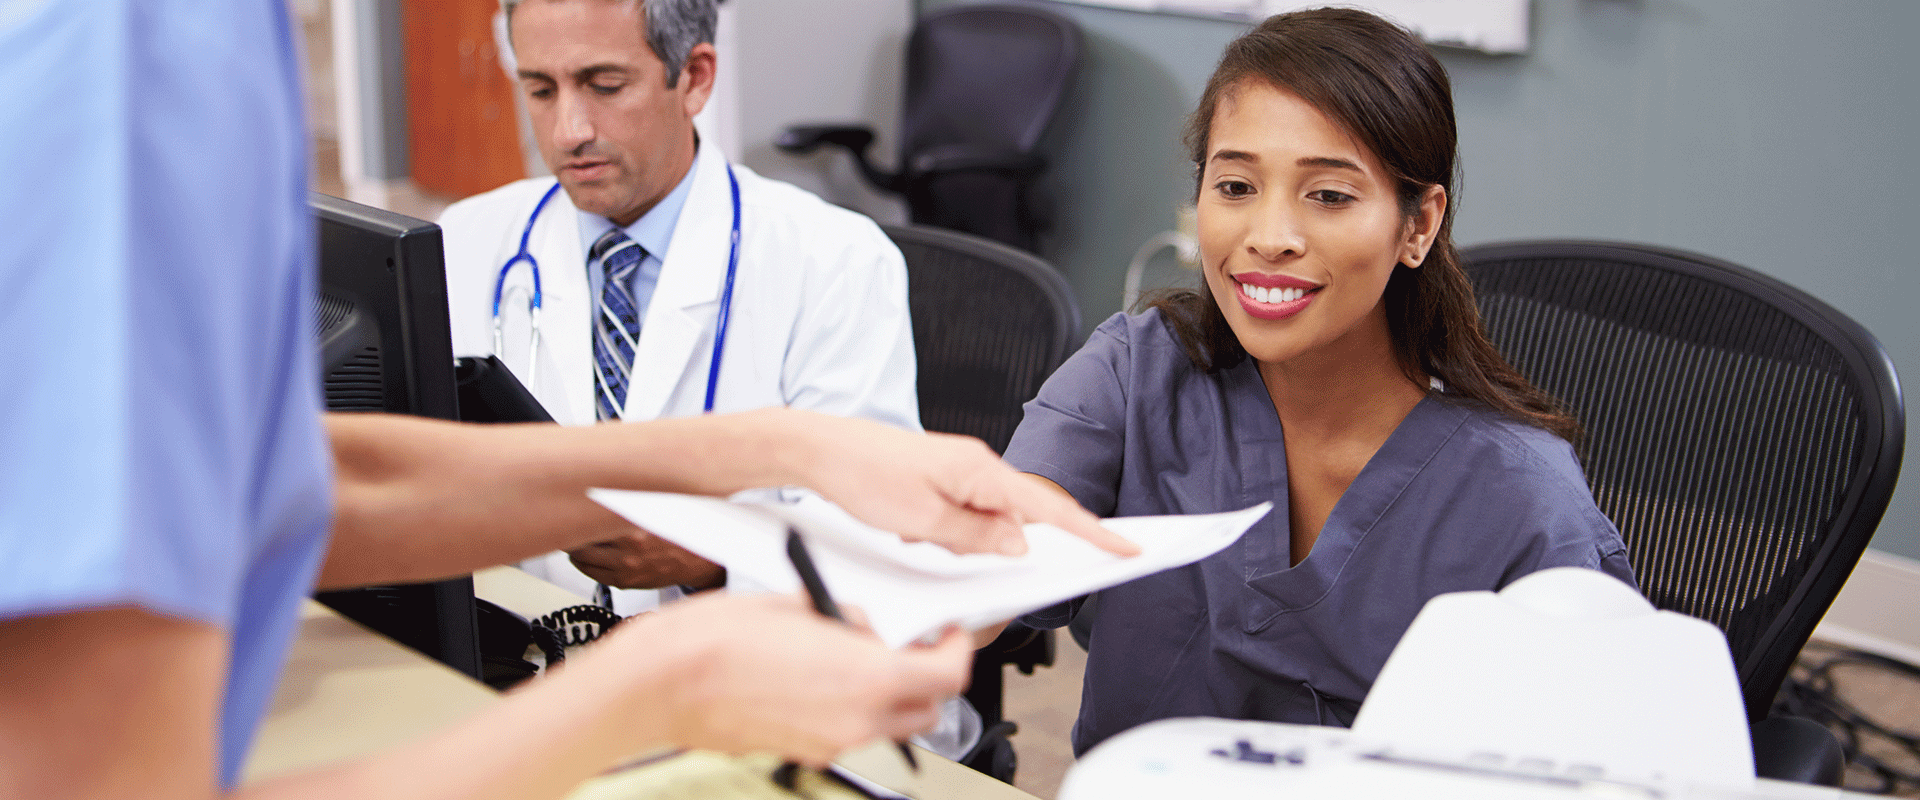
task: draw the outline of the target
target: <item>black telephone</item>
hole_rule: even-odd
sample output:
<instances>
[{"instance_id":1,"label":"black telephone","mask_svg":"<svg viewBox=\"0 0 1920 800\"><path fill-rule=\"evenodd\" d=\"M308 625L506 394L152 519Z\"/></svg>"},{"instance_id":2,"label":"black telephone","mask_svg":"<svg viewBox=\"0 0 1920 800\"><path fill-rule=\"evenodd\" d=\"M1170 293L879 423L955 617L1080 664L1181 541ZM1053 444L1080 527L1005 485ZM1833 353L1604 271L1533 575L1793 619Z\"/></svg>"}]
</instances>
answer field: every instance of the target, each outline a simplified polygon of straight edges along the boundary
<instances>
[{"instance_id":1,"label":"black telephone","mask_svg":"<svg viewBox=\"0 0 1920 800\"><path fill-rule=\"evenodd\" d=\"M553 418L529 391L496 355L483 357L463 357L456 359L455 367L458 401L458 417L461 421L491 423L534 422L554 422Z\"/></svg>"},{"instance_id":2,"label":"black telephone","mask_svg":"<svg viewBox=\"0 0 1920 800\"><path fill-rule=\"evenodd\" d=\"M583 644L601 636L621 619L616 614L599 606L581 605L567 607L530 621L495 604L476 598L476 613L484 681L497 689L505 689L537 673L539 666L525 659L529 647L538 648L549 665L564 660L566 647ZM553 418L497 356L457 358L455 368L460 421L485 423L553 422Z\"/></svg>"},{"instance_id":3,"label":"black telephone","mask_svg":"<svg viewBox=\"0 0 1920 800\"><path fill-rule=\"evenodd\" d=\"M538 673L540 666L526 659L529 647L538 648L548 666L564 661L567 648L586 644L600 638L622 621L622 617L600 606L583 604L565 607L545 615L529 620L488 601L476 598L475 603L484 682L498 690L505 690Z\"/></svg>"}]
</instances>

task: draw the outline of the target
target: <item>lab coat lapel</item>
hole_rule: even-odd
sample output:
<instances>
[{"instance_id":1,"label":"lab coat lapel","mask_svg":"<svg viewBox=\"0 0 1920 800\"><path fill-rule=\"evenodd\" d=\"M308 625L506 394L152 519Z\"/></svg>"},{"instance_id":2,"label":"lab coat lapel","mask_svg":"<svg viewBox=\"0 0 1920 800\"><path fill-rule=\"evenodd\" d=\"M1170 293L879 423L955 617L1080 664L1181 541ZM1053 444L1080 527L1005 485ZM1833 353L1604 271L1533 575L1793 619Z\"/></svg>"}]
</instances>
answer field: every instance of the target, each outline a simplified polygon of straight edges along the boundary
<instances>
[{"instance_id":1,"label":"lab coat lapel","mask_svg":"<svg viewBox=\"0 0 1920 800\"><path fill-rule=\"evenodd\" d=\"M636 371L631 384L622 419L645 420L672 414L690 414L698 411L706 389L714 321L727 265L733 210L723 154L703 142L696 153L693 184L673 232L655 292L649 303L635 357Z\"/></svg>"},{"instance_id":2,"label":"lab coat lapel","mask_svg":"<svg viewBox=\"0 0 1920 800\"><path fill-rule=\"evenodd\" d=\"M545 372L539 376L543 386L559 388L542 396L564 398L564 408L548 409L557 420L571 424L586 424L594 421L591 338L592 304L579 231L578 212L562 191L536 228L531 248L541 260L543 285L542 350L550 356L541 366Z\"/></svg>"}]
</instances>

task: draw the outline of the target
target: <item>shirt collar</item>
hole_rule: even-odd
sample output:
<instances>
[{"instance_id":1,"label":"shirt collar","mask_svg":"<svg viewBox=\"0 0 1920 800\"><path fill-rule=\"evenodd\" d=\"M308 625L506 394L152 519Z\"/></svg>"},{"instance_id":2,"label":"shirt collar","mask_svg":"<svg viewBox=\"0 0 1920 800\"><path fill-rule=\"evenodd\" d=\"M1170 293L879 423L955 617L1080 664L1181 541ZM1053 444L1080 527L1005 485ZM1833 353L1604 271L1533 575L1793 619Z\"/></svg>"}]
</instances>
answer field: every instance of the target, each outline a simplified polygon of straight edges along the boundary
<instances>
[{"instance_id":1,"label":"shirt collar","mask_svg":"<svg viewBox=\"0 0 1920 800\"><path fill-rule=\"evenodd\" d=\"M698 161L697 157L678 184L664 198L645 214L624 229L627 236L638 244L653 258L664 260L673 232L690 193ZM614 225L610 220L595 213L579 213L582 252L588 252L595 241Z\"/></svg>"}]
</instances>

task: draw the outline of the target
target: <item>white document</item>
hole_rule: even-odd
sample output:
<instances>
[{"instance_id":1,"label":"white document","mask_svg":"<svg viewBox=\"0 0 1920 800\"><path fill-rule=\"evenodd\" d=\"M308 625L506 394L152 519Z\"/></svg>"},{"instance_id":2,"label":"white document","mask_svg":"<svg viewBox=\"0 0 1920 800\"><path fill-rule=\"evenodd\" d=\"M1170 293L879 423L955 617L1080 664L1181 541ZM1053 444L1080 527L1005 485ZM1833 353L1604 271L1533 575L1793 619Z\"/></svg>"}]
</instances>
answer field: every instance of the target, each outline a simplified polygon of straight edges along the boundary
<instances>
[{"instance_id":1,"label":"white document","mask_svg":"<svg viewBox=\"0 0 1920 800\"><path fill-rule=\"evenodd\" d=\"M1054 526L1037 522L1023 527L1030 552L1018 557L989 554L958 555L930 543L906 543L897 536L864 524L826 500L809 495L794 503L742 498L727 500L680 494L592 489L588 495L633 523L727 569L730 583L741 579L779 592L801 592L803 587L785 552L788 525L800 530L823 581L837 603L861 607L875 633L890 646L901 647L953 624L972 631L1084 594L1198 560L1226 548L1269 511L1271 503L1220 514L1115 518L1102 521L1106 528L1142 546L1142 554L1129 558L1116 557Z\"/></svg>"}]
</instances>

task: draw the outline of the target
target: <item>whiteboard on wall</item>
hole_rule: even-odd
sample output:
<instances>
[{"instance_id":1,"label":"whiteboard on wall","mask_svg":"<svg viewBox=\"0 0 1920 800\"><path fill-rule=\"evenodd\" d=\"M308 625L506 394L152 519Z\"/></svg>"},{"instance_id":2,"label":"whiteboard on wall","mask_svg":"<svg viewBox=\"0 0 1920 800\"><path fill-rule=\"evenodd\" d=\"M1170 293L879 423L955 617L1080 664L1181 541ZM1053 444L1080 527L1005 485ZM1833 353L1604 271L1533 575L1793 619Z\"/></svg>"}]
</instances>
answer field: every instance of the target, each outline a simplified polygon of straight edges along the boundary
<instances>
[{"instance_id":1,"label":"whiteboard on wall","mask_svg":"<svg viewBox=\"0 0 1920 800\"><path fill-rule=\"evenodd\" d=\"M1528 48L1529 0L1339 0L1312 2L1293 0L1063 0L1084 5L1106 6L1148 12L1254 21L1285 11L1330 5L1364 8L1406 26L1431 44L1475 50L1495 54L1523 53Z\"/></svg>"}]
</instances>

